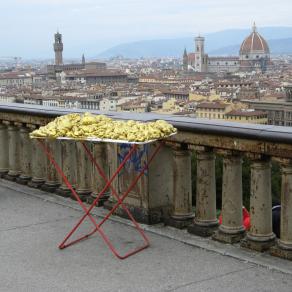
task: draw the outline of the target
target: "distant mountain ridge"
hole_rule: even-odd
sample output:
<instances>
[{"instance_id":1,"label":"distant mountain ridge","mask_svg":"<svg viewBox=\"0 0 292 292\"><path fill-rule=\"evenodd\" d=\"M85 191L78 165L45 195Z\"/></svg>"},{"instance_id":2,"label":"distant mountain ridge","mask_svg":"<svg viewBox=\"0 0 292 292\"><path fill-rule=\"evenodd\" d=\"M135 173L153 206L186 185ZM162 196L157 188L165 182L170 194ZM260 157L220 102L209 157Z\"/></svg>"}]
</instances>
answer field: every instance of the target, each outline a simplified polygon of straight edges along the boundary
<instances>
[{"instance_id":1,"label":"distant mountain ridge","mask_svg":"<svg viewBox=\"0 0 292 292\"><path fill-rule=\"evenodd\" d=\"M286 38L284 39L277 39L267 40L270 50L272 54L292 54L292 38ZM236 45L233 45L220 48L209 52L209 55L213 56L218 55L238 55L239 53L241 43Z\"/></svg>"},{"instance_id":2,"label":"distant mountain ridge","mask_svg":"<svg viewBox=\"0 0 292 292\"><path fill-rule=\"evenodd\" d=\"M165 57L169 56L176 57L181 57L185 46L188 52L194 51L194 38L188 37L183 38L167 39L148 40L121 44L113 47L103 52L96 57L101 58L107 58L119 55L129 58L152 57ZM204 35L205 39L205 51L211 55L238 55L240 45L244 39L251 33L251 29L230 29ZM267 40L272 54L285 54L292 53L292 27L263 27L258 30L261 35Z\"/></svg>"}]
</instances>

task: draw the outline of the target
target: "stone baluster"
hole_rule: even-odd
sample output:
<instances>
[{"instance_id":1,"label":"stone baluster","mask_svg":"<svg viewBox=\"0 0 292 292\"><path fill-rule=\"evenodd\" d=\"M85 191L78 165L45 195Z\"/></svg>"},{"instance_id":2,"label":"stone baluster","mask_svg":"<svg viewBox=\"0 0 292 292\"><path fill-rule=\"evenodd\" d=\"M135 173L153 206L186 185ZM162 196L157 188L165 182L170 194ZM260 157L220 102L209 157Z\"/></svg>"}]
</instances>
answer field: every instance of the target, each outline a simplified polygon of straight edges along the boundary
<instances>
[{"instance_id":1,"label":"stone baluster","mask_svg":"<svg viewBox=\"0 0 292 292\"><path fill-rule=\"evenodd\" d=\"M271 254L287 259L292 260L292 211L291 213L292 207L292 160L285 159L281 159L281 172L282 176L281 189L281 201L280 234L280 238L277 242L276 246L271 248Z\"/></svg>"},{"instance_id":2,"label":"stone baluster","mask_svg":"<svg viewBox=\"0 0 292 292\"><path fill-rule=\"evenodd\" d=\"M164 221L165 215L170 213L174 198L173 193L174 189L173 184L173 151L169 146L163 145L155 158L149 166L136 185L128 195L124 202L130 209L133 215L137 221L148 224L155 224ZM120 196L125 193L135 177L137 177L145 163L147 163L159 144L154 143L151 145L145 145L138 147L133 157L139 157L140 162L135 159L128 162L120 174L114 179L112 184ZM127 153L129 149L125 145L117 147L117 145L110 144L108 160L110 167L110 177L115 172L122 159ZM103 205L110 210L117 200L111 195L108 201ZM118 208L115 213L120 216L128 218L128 216L122 208Z\"/></svg>"},{"instance_id":3,"label":"stone baluster","mask_svg":"<svg viewBox=\"0 0 292 292\"><path fill-rule=\"evenodd\" d=\"M173 186L174 190L173 195L173 209L172 213L170 217L166 219L166 224L179 228L183 228L189 225L194 215L192 209L192 196L191 173L191 154L188 149L187 145L181 145L181 147L173 149Z\"/></svg>"},{"instance_id":4,"label":"stone baluster","mask_svg":"<svg viewBox=\"0 0 292 292\"><path fill-rule=\"evenodd\" d=\"M196 208L195 217L192 225L188 226L188 232L201 236L211 236L218 227L218 221L216 217L216 192L215 169L215 156L213 152L207 149L202 148L196 155L197 161L196 191Z\"/></svg>"},{"instance_id":5,"label":"stone baluster","mask_svg":"<svg viewBox=\"0 0 292 292\"><path fill-rule=\"evenodd\" d=\"M108 167L108 174L110 178L113 174L113 171L115 171L118 164L117 145L118 144L115 144L107 143L106 146L107 159ZM112 194L111 190L109 189L108 188L109 196L108 201L104 202L104 206L105 208L110 210L114 205L117 201L115 197ZM116 190L118 190L118 177L114 179L111 185Z\"/></svg>"},{"instance_id":6,"label":"stone baluster","mask_svg":"<svg viewBox=\"0 0 292 292\"><path fill-rule=\"evenodd\" d=\"M213 238L219 241L229 243L234 243L240 241L244 237L245 233L245 229L243 225L242 214L242 159L240 155L236 153L230 153L223 151L223 170L222 193L222 223L219 227L218 231L214 234Z\"/></svg>"},{"instance_id":7,"label":"stone baluster","mask_svg":"<svg viewBox=\"0 0 292 292\"><path fill-rule=\"evenodd\" d=\"M14 181L16 180L20 173L20 145L19 126L22 124L11 122L10 122L8 126L8 141L9 153L8 157L9 163L9 170L7 175L6 176L7 179Z\"/></svg>"},{"instance_id":8,"label":"stone baluster","mask_svg":"<svg viewBox=\"0 0 292 292\"><path fill-rule=\"evenodd\" d=\"M1 151L0 152L0 177L4 177L8 172L9 164L9 154L8 139L7 122L1 121L0 126L0 147Z\"/></svg>"},{"instance_id":9,"label":"stone baluster","mask_svg":"<svg viewBox=\"0 0 292 292\"><path fill-rule=\"evenodd\" d=\"M35 128L31 125L23 125L20 129L20 157L21 155L20 163L21 173L19 177L17 178L17 182L23 184L27 184L30 179L31 179L32 175L32 141L29 136L30 128L30 127Z\"/></svg>"},{"instance_id":10,"label":"stone baluster","mask_svg":"<svg viewBox=\"0 0 292 292\"><path fill-rule=\"evenodd\" d=\"M272 206L271 183L271 163L269 158L265 157L256 157L252 156L253 159L251 165L251 182L250 213L251 227L244 241L242 241L242 246L248 248L253 249L259 251L263 251L269 248L273 245L275 240L275 236L272 230Z\"/></svg>"},{"instance_id":11,"label":"stone baluster","mask_svg":"<svg viewBox=\"0 0 292 292\"><path fill-rule=\"evenodd\" d=\"M46 172L45 183L40 187L44 190L50 192L54 192L60 185L60 178L58 172L57 172L55 167L46 156L46 166L45 168ZM60 167L61 164L60 162L61 160L61 147L60 142L59 140L55 140L47 139L46 141L46 145L50 151L53 156L53 157Z\"/></svg>"},{"instance_id":12,"label":"stone baluster","mask_svg":"<svg viewBox=\"0 0 292 292\"><path fill-rule=\"evenodd\" d=\"M76 154L77 162L76 160L77 165L77 169L76 176L77 174L76 190L80 197L82 201L87 201L92 191L92 180L91 182L92 174L92 164L81 143L82 142L76 142ZM90 142L85 142L87 147L91 150L92 147Z\"/></svg>"},{"instance_id":13,"label":"stone baluster","mask_svg":"<svg viewBox=\"0 0 292 292\"><path fill-rule=\"evenodd\" d=\"M105 143L92 143L93 156L101 169L104 173L107 179L109 179L109 169L107 161L107 147ZM106 183L95 166L96 165L93 165L92 178L92 183L93 191L91 195L91 196L92 202L104 187ZM109 198L110 191L110 187L101 198L99 201L98 205L101 206L105 203L104 202Z\"/></svg>"},{"instance_id":14,"label":"stone baluster","mask_svg":"<svg viewBox=\"0 0 292 292\"><path fill-rule=\"evenodd\" d=\"M74 189L76 185L76 143L77 142L68 140L69 141L61 141L61 161L62 169L66 177L73 187ZM69 197L71 196L71 192L70 190L65 183L63 179L62 178L62 182L61 186L55 191L60 195L65 197Z\"/></svg>"},{"instance_id":15,"label":"stone baluster","mask_svg":"<svg viewBox=\"0 0 292 292\"><path fill-rule=\"evenodd\" d=\"M32 158L31 169L32 177L31 181L27 182L30 187L39 188L44 184L45 180L45 168L46 156L42 149L41 148L38 141L36 139L32 139L31 141L32 145ZM32 130L36 128L37 127L33 125L29 125Z\"/></svg>"}]
</instances>

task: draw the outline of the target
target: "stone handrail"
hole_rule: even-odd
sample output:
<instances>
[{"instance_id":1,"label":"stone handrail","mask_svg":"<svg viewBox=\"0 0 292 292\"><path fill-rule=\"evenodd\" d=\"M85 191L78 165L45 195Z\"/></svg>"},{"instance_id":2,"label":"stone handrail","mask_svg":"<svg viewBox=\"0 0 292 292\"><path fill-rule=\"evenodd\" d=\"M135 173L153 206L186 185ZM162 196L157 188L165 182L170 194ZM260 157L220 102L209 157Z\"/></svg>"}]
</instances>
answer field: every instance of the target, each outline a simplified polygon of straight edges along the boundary
<instances>
[{"instance_id":1,"label":"stone handrail","mask_svg":"<svg viewBox=\"0 0 292 292\"><path fill-rule=\"evenodd\" d=\"M292 259L292 128L263 125L254 125L220 121L197 119L150 113L140 114L121 112L104 113L115 119L150 121L160 119L166 120L178 128L178 134L167 140L161 152L137 186L125 201L139 221L152 224L163 221L170 225L182 228L188 226L188 231L201 236L211 236L216 240L231 243L241 241L242 246L260 251L267 250L276 255ZM0 173L2 177L49 191L53 191L68 197L70 192L40 151L36 141L29 139L29 132L38 127L47 123L57 116L74 112L85 112L85 110L73 110L22 104L0 103ZM80 143L53 141L47 140L48 144L69 180L73 183L83 200L90 201L95 197L104 184L86 157ZM282 182L281 199L281 238L276 242L272 227L271 160L277 161L281 167ZM119 145L88 143L91 150L101 166L108 175L113 172L123 151ZM246 157L251 160L250 204L251 228L247 232L242 224L242 157ZM215 159L219 154L223 159L222 206L216 206ZM121 194L139 165L132 164L113 182ZM191 180L192 176L191 155L192 151L196 152L197 161L196 192L196 208L193 214ZM145 161L153 148L146 146L139 148L141 159ZM109 209L115 201L109 192L103 204ZM217 208L222 209L222 223L219 227L216 213ZM118 215L124 216L123 211L118 209Z\"/></svg>"}]
</instances>

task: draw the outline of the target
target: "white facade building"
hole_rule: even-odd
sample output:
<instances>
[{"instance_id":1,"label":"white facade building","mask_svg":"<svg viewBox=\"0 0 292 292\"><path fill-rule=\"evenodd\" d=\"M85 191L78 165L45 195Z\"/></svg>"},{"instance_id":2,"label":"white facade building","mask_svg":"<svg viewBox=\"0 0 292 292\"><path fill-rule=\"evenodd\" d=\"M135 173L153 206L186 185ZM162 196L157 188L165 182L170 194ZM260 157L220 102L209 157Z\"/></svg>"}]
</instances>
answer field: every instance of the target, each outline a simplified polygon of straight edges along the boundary
<instances>
[{"instance_id":1,"label":"white facade building","mask_svg":"<svg viewBox=\"0 0 292 292\"><path fill-rule=\"evenodd\" d=\"M114 99L104 98L100 101L99 105L99 109L102 111L116 111L117 101Z\"/></svg>"},{"instance_id":2,"label":"white facade building","mask_svg":"<svg viewBox=\"0 0 292 292\"><path fill-rule=\"evenodd\" d=\"M195 52L187 54L186 50L184 51L183 60L183 69L197 72L209 72L211 73L228 72L234 73L240 71L264 71L272 65L270 58L270 51L267 43L263 37L258 33L255 24L254 24L250 35L242 42L239 53L239 56L217 57L210 57L205 52L205 39L201 36L195 37Z\"/></svg>"}]
</instances>

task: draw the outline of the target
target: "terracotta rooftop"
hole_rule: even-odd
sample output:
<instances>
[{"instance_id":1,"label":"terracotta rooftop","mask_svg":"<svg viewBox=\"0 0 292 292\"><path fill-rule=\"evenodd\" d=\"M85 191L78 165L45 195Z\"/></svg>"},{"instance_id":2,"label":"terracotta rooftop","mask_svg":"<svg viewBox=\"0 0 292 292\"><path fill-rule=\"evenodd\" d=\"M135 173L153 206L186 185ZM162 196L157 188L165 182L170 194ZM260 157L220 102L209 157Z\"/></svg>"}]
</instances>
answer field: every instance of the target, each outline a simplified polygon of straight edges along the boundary
<instances>
[{"instance_id":1,"label":"terracotta rooftop","mask_svg":"<svg viewBox=\"0 0 292 292\"><path fill-rule=\"evenodd\" d=\"M226 112L226 116L244 116L248 117L255 116L267 115L266 113L262 111L252 110L233 110L231 111L227 113Z\"/></svg>"},{"instance_id":2,"label":"terracotta rooftop","mask_svg":"<svg viewBox=\"0 0 292 292\"><path fill-rule=\"evenodd\" d=\"M199 104L198 103L197 108L201 108L216 109L224 109L229 105L227 104L215 102L204 102Z\"/></svg>"},{"instance_id":3,"label":"terracotta rooftop","mask_svg":"<svg viewBox=\"0 0 292 292\"><path fill-rule=\"evenodd\" d=\"M268 45L266 41L256 30L256 28L254 24L253 31L243 42L240 48L240 55L243 55L255 52L266 54L269 54L270 52Z\"/></svg>"},{"instance_id":4,"label":"terracotta rooftop","mask_svg":"<svg viewBox=\"0 0 292 292\"><path fill-rule=\"evenodd\" d=\"M209 57L209 60L212 61L222 60L223 61L239 61L239 57L235 56L217 56L219 57L215 56L217 57Z\"/></svg>"}]
</instances>

